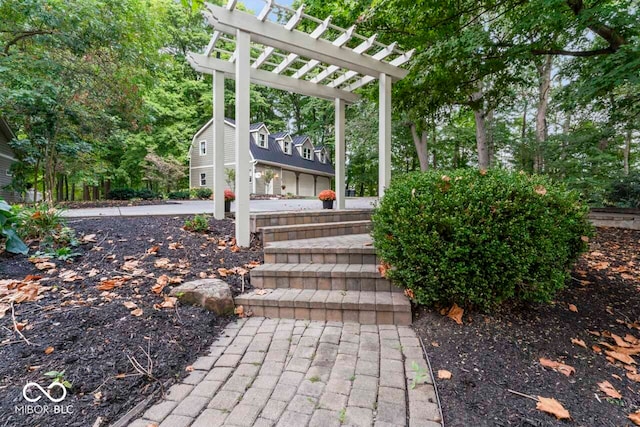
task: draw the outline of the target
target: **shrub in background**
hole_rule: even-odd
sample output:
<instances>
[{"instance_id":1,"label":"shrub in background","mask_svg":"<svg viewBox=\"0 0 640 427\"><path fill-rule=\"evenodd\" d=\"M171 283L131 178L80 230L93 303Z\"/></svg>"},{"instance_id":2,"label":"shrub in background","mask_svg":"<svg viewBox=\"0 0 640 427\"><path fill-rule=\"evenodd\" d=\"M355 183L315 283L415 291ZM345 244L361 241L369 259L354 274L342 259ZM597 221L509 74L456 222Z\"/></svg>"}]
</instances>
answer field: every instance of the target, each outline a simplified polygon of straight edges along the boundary
<instances>
[{"instance_id":1,"label":"shrub in background","mask_svg":"<svg viewBox=\"0 0 640 427\"><path fill-rule=\"evenodd\" d=\"M168 193L167 197L169 198L167 199L178 200L185 200L190 198L190 191L188 190L179 190L177 191L173 191Z\"/></svg>"},{"instance_id":2,"label":"shrub in background","mask_svg":"<svg viewBox=\"0 0 640 427\"><path fill-rule=\"evenodd\" d=\"M17 213L16 224L19 235L24 239L30 239L43 240L61 232L65 225L65 221L62 215L62 211L43 203L32 206L24 206L20 208L15 208Z\"/></svg>"},{"instance_id":3,"label":"shrub in background","mask_svg":"<svg viewBox=\"0 0 640 427\"><path fill-rule=\"evenodd\" d=\"M213 193L212 189L204 187L196 187L191 189L191 194L193 198L206 200L207 199L211 199Z\"/></svg>"},{"instance_id":4,"label":"shrub in background","mask_svg":"<svg viewBox=\"0 0 640 427\"><path fill-rule=\"evenodd\" d=\"M408 174L393 181L373 214L373 238L378 254L387 266L386 276L395 283L412 291L415 301L421 304L456 304L486 309L511 299L526 301L547 301L563 287L572 265L587 247L587 236L592 235L592 227L587 219L588 208L579 202L577 193L566 191L564 186L552 183L548 178L500 170L457 170Z\"/></svg>"},{"instance_id":5,"label":"shrub in background","mask_svg":"<svg viewBox=\"0 0 640 427\"><path fill-rule=\"evenodd\" d=\"M160 193L149 189L145 189L137 190L130 188L122 188L118 189L114 189L110 190L106 197L111 200L130 200L138 198L140 199L147 200L159 199L161 197Z\"/></svg>"},{"instance_id":6,"label":"shrub in background","mask_svg":"<svg viewBox=\"0 0 640 427\"><path fill-rule=\"evenodd\" d=\"M632 208L640 208L640 173L637 172L613 181L609 189L605 195L606 200L614 206Z\"/></svg>"}]
</instances>

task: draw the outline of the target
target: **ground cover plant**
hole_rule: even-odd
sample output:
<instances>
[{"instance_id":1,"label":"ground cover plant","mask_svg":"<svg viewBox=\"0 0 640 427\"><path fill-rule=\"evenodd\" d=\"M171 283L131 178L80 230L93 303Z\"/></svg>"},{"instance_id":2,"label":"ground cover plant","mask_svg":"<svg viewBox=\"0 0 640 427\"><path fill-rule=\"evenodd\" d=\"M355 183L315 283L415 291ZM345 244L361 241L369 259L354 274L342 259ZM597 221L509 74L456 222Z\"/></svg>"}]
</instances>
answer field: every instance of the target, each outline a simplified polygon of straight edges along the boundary
<instances>
[{"instance_id":1,"label":"ground cover plant","mask_svg":"<svg viewBox=\"0 0 640 427\"><path fill-rule=\"evenodd\" d=\"M522 303L505 305L488 314L467 311L453 315L461 324L431 308L421 308L416 311L413 326L423 340L433 368L447 426L456 427L514 426L525 427L557 426L614 427L637 425L640 419L635 413L640 409L639 377L636 364L640 353L640 294L637 287L640 282L640 231L599 227L588 252L581 257L571 273L570 285L556 296L551 304ZM556 399L569 414L571 420L558 420L552 415L536 409L537 403L524 395L535 398L539 396Z\"/></svg>"},{"instance_id":2,"label":"ground cover plant","mask_svg":"<svg viewBox=\"0 0 640 427\"><path fill-rule=\"evenodd\" d=\"M587 217L587 208L579 204L577 193L567 192L562 185L554 184L547 178L502 170L482 170L467 169L463 170L408 174L393 181L372 217L374 243L383 262L381 269L386 276L396 283L406 287L408 295L419 304L456 304L487 309L511 299L527 301L549 301L564 285L570 268L587 244L591 230Z\"/></svg>"},{"instance_id":3,"label":"ground cover plant","mask_svg":"<svg viewBox=\"0 0 640 427\"><path fill-rule=\"evenodd\" d=\"M101 218L69 220L67 226L74 229L80 244L75 250L83 255L64 260L54 257L14 255L0 252L0 357L3 363L0 367L0 414L8 425L89 426L102 416L102 427L114 422L142 400L189 373L187 367L203 354L227 320L202 309L182 304L168 294L172 286L189 280L217 277L228 281L235 295L250 284L246 277L251 268L262 261L262 248L239 249L233 239L233 223L229 220L217 221L210 218L207 233L195 233L183 229L184 217L141 217L137 218ZM73 405L73 414L54 416L22 416L14 413L14 406L22 402L22 387L30 380L47 386L54 377L61 377L71 385L64 403ZM39 248L35 240L29 254L35 254ZM134 367L134 358L143 369Z\"/></svg>"}]
</instances>

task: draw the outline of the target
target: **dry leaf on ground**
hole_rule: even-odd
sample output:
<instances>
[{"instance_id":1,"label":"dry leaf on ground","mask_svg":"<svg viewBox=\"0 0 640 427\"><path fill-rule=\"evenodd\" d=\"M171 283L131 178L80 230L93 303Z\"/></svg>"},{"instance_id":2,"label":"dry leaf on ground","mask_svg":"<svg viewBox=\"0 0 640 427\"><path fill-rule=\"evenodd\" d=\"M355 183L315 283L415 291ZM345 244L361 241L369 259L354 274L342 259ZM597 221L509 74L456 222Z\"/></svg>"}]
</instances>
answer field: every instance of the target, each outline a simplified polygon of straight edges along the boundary
<instances>
[{"instance_id":1,"label":"dry leaf on ground","mask_svg":"<svg viewBox=\"0 0 640 427\"><path fill-rule=\"evenodd\" d=\"M54 352L54 347L51 346L47 347L44 351L44 353L48 355Z\"/></svg>"},{"instance_id":2,"label":"dry leaf on ground","mask_svg":"<svg viewBox=\"0 0 640 427\"><path fill-rule=\"evenodd\" d=\"M137 309L131 311L130 314L134 316L139 317L143 314L143 310L141 308L137 308Z\"/></svg>"},{"instance_id":3,"label":"dry leaf on ground","mask_svg":"<svg viewBox=\"0 0 640 427\"><path fill-rule=\"evenodd\" d=\"M387 271L390 269L390 265L388 263L384 262L383 262L377 266L378 270L378 271L381 277L386 278Z\"/></svg>"},{"instance_id":4,"label":"dry leaf on ground","mask_svg":"<svg viewBox=\"0 0 640 427\"><path fill-rule=\"evenodd\" d=\"M586 343L583 340L575 338L571 338L571 342L575 345L582 347L586 349L587 347Z\"/></svg>"},{"instance_id":5,"label":"dry leaf on ground","mask_svg":"<svg viewBox=\"0 0 640 427\"><path fill-rule=\"evenodd\" d=\"M126 307L126 308L131 310L136 308L138 307L136 303L131 301L127 301L122 304Z\"/></svg>"},{"instance_id":6,"label":"dry leaf on ground","mask_svg":"<svg viewBox=\"0 0 640 427\"><path fill-rule=\"evenodd\" d=\"M640 426L640 411L638 411L636 412L631 414L630 413L628 417L635 425Z\"/></svg>"},{"instance_id":7,"label":"dry leaf on ground","mask_svg":"<svg viewBox=\"0 0 640 427\"><path fill-rule=\"evenodd\" d=\"M438 370L437 376L438 374L438 379L447 379L445 380L451 379L452 375L452 374L450 371L446 370Z\"/></svg>"},{"instance_id":8,"label":"dry leaf on ground","mask_svg":"<svg viewBox=\"0 0 640 427\"><path fill-rule=\"evenodd\" d=\"M575 373L575 368L569 365L559 362L553 361L549 359L544 358L540 358L539 361L542 366L552 369L567 376Z\"/></svg>"},{"instance_id":9,"label":"dry leaf on ground","mask_svg":"<svg viewBox=\"0 0 640 427\"><path fill-rule=\"evenodd\" d=\"M598 383L599 389L609 397L617 399L621 399L622 395L616 390L610 382L605 380L604 382Z\"/></svg>"},{"instance_id":10,"label":"dry leaf on ground","mask_svg":"<svg viewBox=\"0 0 640 427\"><path fill-rule=\"evenodd\" d=\"M625 364L636 364L635 360L630 356L616 351L606 350L605 353L607 355L614 359L619 361Z\"/></svg>"},{"instance_id":11,"label":"dry leaf on ground","mask_svg":"<svg viewBox=\"0 0 640 427\"><path fill-rule=\"evenodd\" d=\"M550 414L554 415L559 420L571 418L569 411L564 408L560 402L553 398L547 398L538 396L538 402L536 406L537 409Z\"/></svg>"},{"instance_id":12,"label":"dry leaf on ground","mask_svg":"<svg viewBox=\"0 0 640 427\"><path fill-rule=\"evenodd\" d=\"M570 311L574 312L578 312L578 310L576 306L577 305L571 304L570 303L568 307Z\"/></svg>"},{"instance_id":13,"label":"dry leaf on ground","mask_svg":"<svg viewBox=\"0 0 640 427\"><path fill-rule=\"evenodd\" d=\"M640 374L637 373L627 372L626 375L629 379L635 382L640 382Z\"/></svg>"},{"instance_id":14,"label":"dry leaf on ground","mask_svg":"<svg viewBox=\"0 0 640 427\"><path fill-rule=\"evenodd\" d=\"M455 321L457 324L461 325L463 324L462 319L464 313L464 309L461 308L454 303L452 307L448 310L447 317L448 317Z\"/></svg>"}]
</instances>

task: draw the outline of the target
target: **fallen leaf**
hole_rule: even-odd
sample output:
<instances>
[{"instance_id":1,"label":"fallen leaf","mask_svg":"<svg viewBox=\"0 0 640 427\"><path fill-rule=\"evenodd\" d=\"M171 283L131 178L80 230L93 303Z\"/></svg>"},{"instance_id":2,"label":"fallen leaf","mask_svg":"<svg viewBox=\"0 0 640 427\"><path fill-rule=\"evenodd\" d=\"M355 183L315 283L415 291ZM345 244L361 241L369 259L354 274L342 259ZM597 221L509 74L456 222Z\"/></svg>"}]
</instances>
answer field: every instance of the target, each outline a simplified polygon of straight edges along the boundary
<instances>
[{"instance_id":1,"label":"fallen leaf","mask_svg":"<svg viewBox=\"0 0 640 427\"><path fill-rule=\"evenodd\" d=\"M582 340L581 339L571 338L571 342L576 345L582 347L586 349L587 347L586 343Z\"/></svg>"},{"instance_id":2,"label":"fallen leaf","mask_svg":"<svg viewBox=\"0 0 640 427\"><path fill-rule=\"evenodd\" d=\"M159 245L154 245L156 246L153 246L147 250L147 254L150 254L157 255L157 253L160 247Z\"/></svg>"},{"instance_id":3,"label":"fallen leaf","mask_svg":"<svg viewBox=\"0 0 640 427\"><path fill-rule=\"evenodd\" d=\"M136 260L132 260L130 261L126 261L121 268L123 268L121 269L128 272L132 272L137 269L140 263L140 261Z\"/></svg>"},{"instance_id":4,"label":"fallen leaf","mask_svg":"<svg viewBox=\"0 0 640 427\"><path fill-rule=\"evenodd\" d=\"M190 372L192 372L194 369L195 368L191 365L187 366L185 369L185 371Z\"/></svg>"},{"instance_id":5,"label":"fallen leaf","mask_svg":"<svg viewBox=\"0 0 640 427\"><path fill-rule=\"evenodd\" d=\"M535 408L547 413L554 415L558 420L565 419L570 419L571 417L569 412L564 408L560 402L553 398L547 398L538 396L538 402Z\"/></svg>"},{"instance_id":6,"label":"fallen leaf","mask_svg":"<svg viewBox=\"0 0 640 427\"><path fill-rule=\"evenodd\" d=\"M634 336L630 334L626 334L624 338L624 340L634 345L640 344L640 340Z\"/></svg>"},{"instance_id":7,"label":"fallen leaf","mask_svg":"<svg viewBox=\"0 0 640 427\"><path fill-rule=\"evenodd\" d=\"M635 382L640 382L640 374L637 373L627 372L626 375L629 379Z\"/></svg>"},{"instance_id":8,"label":"fallen leaf","mask_svg":"<svg viewBox=\"0 0 640 427\"><path fill-rule=\"evenodd\" d=\"M89 234L82 237L81 240L82 243L93 243L97 242L96 238L96 234Z\"/></svg>"},{"instance_id":9,"label":"fallen leaf","mask_svg":"<svg viewBox=\"0 0 640 427\"><path fill-rule=\"evenodd\" d=\"M452 374L450 371L446 370L438 370L437 376L438 374L438 379L443 379L447 380L452 378Z\"/></svg>"},{"instance_id":10,"label":"fallen leaf","mask_svg":"<svg viewBox=\"0 0 640 427\"><path fill-rule=\"evenodd\" d=\"M227 277L228 274L232 273L231 271L226 269L227 268L218 268L217 270L218 274L222 277Z\"/></svg>"},{"instance_id":11,"label":"fallen leaf","mask_svg":"<svg viewBox=\"0 0 640 427\"><path fill-rule=\"evenodd\" d=\"M48 262L40 262L35 264L35 267L40 270L47 270L52 269L56 267L55 263L46 261Z\"/></svg>"},{"instance_id":12,"label":"fallen leaf","mask_svg":"<svg viewBox=\"0 0 640 427\"><path fill-rule=\"evenodd\" d=\"M129 301L127 301L122 304L126 307L126 308L132 310L138 308L137 304L135 302Z\"/></svg>"},{"instance_id":13,"label":"fallen leaf","mask_svg":"<svg viewBox=\"0 0 640 427\"><path fill-rule=\"evenodd\" d=\"M143 310L141 308L137 308L137 309L131 311L130 314L137 317L141 316L143 314Z\"/></svg>"},{"instance_id":14,"label":"fallen leaf","mask_svg":"<svg viewBox=\"0 0 640 427\"><path fill-rule=\"evenodd\" d=\"M378 271L381 277L386 278L387 271L390 269L390 265L388 263L384 262L378 265Z\"/></svg>"},{"instance_id":15,"label":"fallen leaf","mask_svg":"<svg viewBox=\"0 0 640 427\"><path fill-rule=\"evenodd\" d=\"M414 293L412 289L407 288L407 289L404 290L405 297L406 296L411 299L414 299L415 297Z\"/></svg>"},{"instance_id":16,"label":"fallen leaf","mask_svg":"<svg viewBox=\"0 0 640 427\"><path fill-rule=\"evenodd\" d=\"M265 295L267 294L271 292L267 289L256 289L255 294L258 295Z\"/></svg>"},{"instance_id":17,"label":"fallen leaf","mask_svg":"<svg viewBox=\"0 0 640 427\"><path fill-rule=\"evenodd\" d=\"M631 347L631 344L630 344L621 337L615 334L611 334L611 338L615 341L616 345L620 347L627 348Z\"/></svg>"},{"instance_id":18,"label":"fallen leaf","mask_svg":"<svg viewBox=\"0 0 640 427\"><path fill-rule=\"evenodd\" d=\"M589 237L587 236L581 236L581 240L586 243L590 242L589 241Z\"/></svg>"},{"instance_id":19,"label":"fallen leaf","mask_svg":"<svg viewBox=\"0 0 640 427\"><path fill-rule=\"evenodd\" d=\"M560 362L553 361L549 359L544 358L540 358L539 361L542 366L552 369L567 376L575 373L575 368Z\"/></svg>"},{"instance_id":20,"label":"fallen leaf","mask_svg":"<svg viewBox=\"0 0 640 427\"><path fill-rule=\"evenodd\" d=\"M571 304L570 303L568 307L570 311L574 312L578 312L578 310L576 306L577 305Z\"/></svg>"},{"instance_id":21,"label":"fallen leaf","mask_svg":"<svg viewBox=\"0 0 640 427\"><path fill-rule=\"evenodd\" d=\"M241 304L234 309L234 314L238 315L240 317L244 317L244 308Z\"/></svg>"},{"instance_id":22,"label":"fallen leaf","mask_svg":"<svg viewBox=\"0 0 640 427\"><path fill-rule=\"evenodd\" d=\"M543 196L546 195L547 191L545 187L541 185L537 185L539 186L536 186L534 190L535 190L536 193Z\"/></svg>"},{"instance_id":23,"label":"fallen leaf","mask_svg":"<svg viewBox=\"0 0 640 427\"><path fill-rule=\"evenodd\" d=\"M432 341L431 344L433 347L438 347L440 346L438 342L434 341Z\"/></svg>"},{"instance_id":24,"label":"fallen leaf","mask_svg":"<svg viewBox=\"0 0 640 427\"><path fill-rule=\"evenodd\" d=\"M174 308L177 301L177 297L171 297L165 296L164 301L160 304L162 308Z\"/></svg>"},{"instance_id":25,"label":"fallen leaf","mask_svg":"<svg viewBox=\"0 0 640 427\"><path fill-rule=\"evenodd\" d=\"M87 272L87 277L90 277L88 278L94 277L100 273L100 271L98 269L94 268Z\"/></svg>"},{"instance_id":26,"label":"fallen leaf","mask_svg":"<svg viewBox=\"0 0 640 427\"><path fill-rule=\"evenodd\" d=\"M637 412L630 414L628 417L635 425L640 426L640 411L637 411Z\"/></svg>"},{"instance_id":27,"label":"fallen leaf","mask_svg":"<svg viewBox=\"0 0 640 427\"><path fill-rule=\"evenodd\" d=\"M47 347L44 351L44 353L48 355L54 352L54 347L51 346Z\"/></svg>"},{"instance_id":28,"label":"fallen leaf","mask_svg":"<svg viewBox=\"0 0 640 427\"><path fill-rule=\"evenodd\" d=\"M240 249L237 245L233 245L231 248L231 252L235 252L233 253L240 251Z\"/></svg>"},{"instance_id":29,"label":"fallen leaf","mask_svg":"<svg viewBox=\"0 0 640 427\"><path fill-rule=\"evenodd\" d=\"M447 317L448 317L455 321L458 325L462 325L463 324L462 319L464 311L465 310L461 308L454 303L452 307L448 310Z\"/></svg>"},{"instance_id":30,"label":"fallen leaf","mask_svg":"<svg viewBox=\"0 0 640 427\"><path fill-rule=\"evenodd\" d=\"M605 380L604 382L598 383L599 389L609 397L617 399L621 399L622 395L616 390L610 382Z\"/></svg>"},{"instance_id":31,"label":"fallen leaf","mask_svg":"<svg viewBox=\"0 0 640 427\"><path fill-rule=\"evenodd\" d=\"M619 361L625 364L636 364L635 360L630 356L616 351L606 350L605 353L607 355L614 359Z\"/></svg>"}]
</instances>

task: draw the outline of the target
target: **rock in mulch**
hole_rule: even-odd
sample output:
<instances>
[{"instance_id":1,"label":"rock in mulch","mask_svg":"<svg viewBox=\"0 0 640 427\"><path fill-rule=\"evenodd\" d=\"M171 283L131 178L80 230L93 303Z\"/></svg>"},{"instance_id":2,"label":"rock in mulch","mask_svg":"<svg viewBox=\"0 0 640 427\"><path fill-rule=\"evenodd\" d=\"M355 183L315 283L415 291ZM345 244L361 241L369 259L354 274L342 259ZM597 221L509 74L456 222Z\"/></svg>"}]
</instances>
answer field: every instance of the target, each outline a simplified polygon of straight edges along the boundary
<instances>
[{"instance_id":1,"label":"rock in mulch","mask_svg":"<svg viewBox=\"0 0 640 427\"><path fill-rule=\"evenodd\" d=\"M219 279L202 279L188 282L187 282L172 289L169 295L177 297L182 303L200 306L210 311L212 311L220 315L233 314L234 308L234 303L231 290L227 283Z\"/></svg>"}]
</instances>

